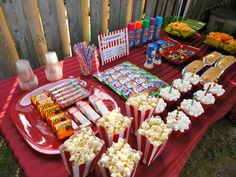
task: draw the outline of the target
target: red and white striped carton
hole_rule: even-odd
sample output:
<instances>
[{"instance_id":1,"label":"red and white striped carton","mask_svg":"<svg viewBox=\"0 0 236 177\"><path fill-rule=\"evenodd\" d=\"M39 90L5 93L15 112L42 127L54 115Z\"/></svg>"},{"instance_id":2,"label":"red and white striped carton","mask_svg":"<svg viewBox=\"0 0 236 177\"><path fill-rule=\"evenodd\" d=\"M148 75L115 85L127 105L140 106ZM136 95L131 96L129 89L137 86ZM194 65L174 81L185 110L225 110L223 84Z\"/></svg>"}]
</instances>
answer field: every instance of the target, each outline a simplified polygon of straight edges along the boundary
<instances>
[{"instance_id":1,"label":"red and white striped carton","mask_svg":"<svg viewBox=\"0 0 236 177\"><path fill-rule=\"evenodd\" d=\"M137 149L142 152L142 154L141 161L148 166L150 165L150 163L156 159L158 155L160 155L164 148L166 144L166 142L165 142L157 147L152 144L145 136L141 135L137 132Z\"/></svg>"},{"instance_id":2,"label":"red and white striped carton","mask_svg":"<svg viewBox=\"0 0 236 177\"><path fill-rule=\"evenodd\" d=\"M135 118L131 117L130 116L131 122L131 124L125 129L119 133L117 134L113 134L113 135L108 133L105 128L106 127L98 126L97 127L98 131L101 139L103 139L105 143L106 147L110 147L111 146L113 142L118 142L118 139L121 138L125 139L128 143L128 140L130 136L132 127L133 127L133 119Z\"/></svg>"},{"instance_id":3,"label":"red and white striped carton","mask_svg":"<svg viewBox=\"0 0 236 177\"><path fill-rule=\"evenodd\" d=\"M100 158L105 149L104 143L103 145L100 152L92 159L83 164L79 165L72 165L74 164L70 161L69 160L71 156L70 152L64 150L64 146L62 144L59 148L61 155L62 158L67 171L70 176L77 177L84 177L88 175L88 174L94 170L95 166Z\"/></svg>"},{"instance_id":4,"label":"red and white striped carton","mask_svg":"<svg viewBox=\"0 0 236 177\"><path fill-rule=\"evenodd\" d=\"M111 177L111 175L109 169L104 167L98 162L98 166L101 173L103 177ZM139 163L140 162L136 163L132 172L130 176L125 176L128 177L134 177Z\"/></svg>"},{"instance_id":5,"label":"red and white striped carton","mask_svg":"<svg viewBox=\"0 0 236 177\"><path fill-rule=\"evenodd\" d=\"M127 115L130 117L134 117L134 125L132 131L132 133L136 135L137 131L142 123L144 121L152 116L154 112L155 108L141 111L135 108L134 106L130 105L129 105L125 103Z\"/></svg>"}]
</instances>

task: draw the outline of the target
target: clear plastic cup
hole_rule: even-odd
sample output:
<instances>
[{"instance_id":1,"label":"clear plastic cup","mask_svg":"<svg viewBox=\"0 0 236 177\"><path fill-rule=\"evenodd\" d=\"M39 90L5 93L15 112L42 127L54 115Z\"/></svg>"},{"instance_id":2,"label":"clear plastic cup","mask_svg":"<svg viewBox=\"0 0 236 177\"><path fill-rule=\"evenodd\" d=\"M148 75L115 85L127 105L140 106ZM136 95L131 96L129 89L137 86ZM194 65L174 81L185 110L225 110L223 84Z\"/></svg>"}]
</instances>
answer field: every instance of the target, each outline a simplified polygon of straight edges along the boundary
<instances>
[{"instance_id":1,"label":"clear plastic cup","mask_svg":"<svg viewBox=\"0 0 236 177\"><path fill-rule=\"evenodd\" d=\"M45 60L46 66L45 73L47 80L51 81L55 81L61 79L62 79L63 76L62 71L62 67L60 63L58 62L58 58L56 52L52 51L50 51L45 54Z\"/></svg>"},{"instance_id":2,"label":"clear plastic cup","mask_svg":"<svg viewBox=\"0 0 236 177\"><path fill-rule=\"evenodd\" d=\"M22 90L26 90L27 91L32 89L38 86L38 81L37 77L34 73L32 69L28 60L24 59L21 59L17 61L16 66L18 74L18 79L19 85Z\"/></svg>"}]
</instances>

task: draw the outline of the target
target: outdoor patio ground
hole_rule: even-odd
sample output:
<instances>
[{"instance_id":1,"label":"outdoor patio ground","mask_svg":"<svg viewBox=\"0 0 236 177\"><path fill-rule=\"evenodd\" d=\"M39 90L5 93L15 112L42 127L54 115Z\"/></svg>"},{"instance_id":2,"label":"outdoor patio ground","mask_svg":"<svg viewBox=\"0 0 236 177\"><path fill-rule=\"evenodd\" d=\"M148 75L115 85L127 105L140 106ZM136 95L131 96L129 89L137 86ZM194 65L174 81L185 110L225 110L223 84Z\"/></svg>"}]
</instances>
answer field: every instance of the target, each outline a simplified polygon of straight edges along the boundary
<instances>
[{"instance_id":1,"label":"outdoor patio ground","mask_svg":"<svg viewBox=\"0 0 236 177\"><path fill-rule=\"evenodd\" d=\"M180 177L236 177L236 124L231 124L233 123L226 118L230 115L226 115L225 117L211 126L205 134L192 153L190 158L187 162L181 173ZM0 177L24 177L15 160L8 148L3 138L0 136Z\"/></svg>"}]
</instances>

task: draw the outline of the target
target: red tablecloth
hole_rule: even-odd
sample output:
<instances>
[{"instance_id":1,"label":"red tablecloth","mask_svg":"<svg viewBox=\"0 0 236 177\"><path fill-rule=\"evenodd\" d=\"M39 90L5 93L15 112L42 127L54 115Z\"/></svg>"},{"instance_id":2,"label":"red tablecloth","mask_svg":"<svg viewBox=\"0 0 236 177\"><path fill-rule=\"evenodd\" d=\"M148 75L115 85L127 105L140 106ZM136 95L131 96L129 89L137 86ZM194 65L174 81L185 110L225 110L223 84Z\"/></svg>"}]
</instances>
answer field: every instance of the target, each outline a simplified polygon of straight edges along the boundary
<instances>
[{"instance_id":1,"label":"red tablecloth","mask_svg":"<svg viewBox=\"0 0 236 177\"><path fill-rule=\"evenodd\" d=\"M185 134L177 138L171 136L162 154L148 167L142 164L139 165L137 172L137 177L146 176L146 177L153 176L178 176L182 168L189 157L192 151L204 133L210 125L225 115L232 107L236 101L236 91L235 87L236 79L236 75L235 64L225 72L220 78L219 83L223 85L227 92L209 109L198 119L194 122L190 130ZM26 176L33 177L45 176L58 177L68 176L62 161L60 155L45 155L37 152L28 145L20 135L11 120L9 111L11 105L15 98L25 93L19 89L16 77L14 77L0 82L0 99L1 97L0 107L1 111L0 116L0 133L4 136L9 147L16 158L20 166L23 170ZM181 70L188 62L183 65L174 65L163 61L163 64L154 68L150 72L156 75L165 81L169 83L174 79L180 77ZM145 60L145 51L144 46L131 51L129 56L118 60L105 66L98 68L102 70L110 67L127 60L137 65L142 68ZM80 69L77 61L74 57L63 61L63 70L64 78L71 76L76 76L80 75ZM124 101L112 91L92 77L88 78L81 77L89 82L93 82L96 86L102 86L117 102L121 108L123 113L125 113ZM188 42L189 44L201 48L201 52L190 60L198 59L205 54L210 52L210 49L201 42L203 41L199 38ZM45 79L44 68L41 68L34 71L39 78L40 86L48 83L49 82ZM136 145L136 141L134 137L131 137L130 143L134 148ZM97 169L89 176L98 176Z\"/></svg>"}]
</instances>

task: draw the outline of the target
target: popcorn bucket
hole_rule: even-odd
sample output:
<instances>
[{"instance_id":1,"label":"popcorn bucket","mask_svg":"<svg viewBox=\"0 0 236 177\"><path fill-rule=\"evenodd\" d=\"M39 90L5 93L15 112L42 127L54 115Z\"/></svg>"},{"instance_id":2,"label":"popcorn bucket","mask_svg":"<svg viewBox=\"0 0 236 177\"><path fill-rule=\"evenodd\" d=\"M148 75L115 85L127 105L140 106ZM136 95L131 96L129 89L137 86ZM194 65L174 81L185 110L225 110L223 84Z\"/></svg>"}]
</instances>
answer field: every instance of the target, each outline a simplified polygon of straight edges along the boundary
<instances>
[{"instance_id":1,"label":"popcorn bucket","mask_svg":"<svg viewBox=\"0 0 236 177\"><path fill-rule=\"evenodd\" d=\"M134 106L130 105L129 105L125 103L126 107L126 111L128 116L133 117L134 117L134 125L132 131L133 134L137 134L136 133L143 121L144 121L152 116L154 112L155 108L141 111L135 108Z\"/></svg>"},{"instance_id":2,"label":"popcorn bucket","mask_svg":"<svg viewBox=\"0 0 236 177\"><path fill-rule=\"evenodd\" d=\"M105 128L101 126L97 126L98 131L101 139L103 139L105 142L106 147L110 147L111 146L113 142L118 142L118 139L121 138L125 139L128 142L129 137L131 132L131 130L133 126L133 119L131 116L131 122L130 126L129 126L121 132L118 134L114 134L112 135L107 132Z\"/></svg>"},{"instance_id":3,"label":"popcorn bucket","mask_svg":"<svg viewBox=\"0 0 236 177\"><path fill-rule=\"evenodd\" d=\"M141 158L142 162L148 166L150 165L150 163L156 159L158 155L160 155L164 148L166 143L161 144L160 146L156 147L153 145L151 143L146 137L141 135L138 132L137 134L137 149L143 153L143 154Z\"/></svg>"},{"instance_id":4,"label":"popcorn bucket","mask_svg":"<svg viewBox=\"0 0 236 177\"><path fill-rule=\"evenodd\" d=\"M104 167L99 163L98 162L98 166L101 173L103 177L110 177L111 175L109 169ZM139 162L136 164L135 164L134 168L130 176L125 176L128 177L134 177L138 166Z\"/></svg>"},{"instance_id":5,"label":"popcorn bucket","mask_svg":"<svg viewBox=\"0 0 236 177\"><path fill-rule=\"evenodd\" d=\"M70 161L69 160L71 156L70 152L69 151L65 151L63 146L62 144L59 148L61 155L62 158L67 171L70 176L77 177L84 177L88 175L89 173L93 171L97 162L100 158L102 154L105 149L104 144L103 145L100 152L95 156L95 158L90 160L83 164L79 165L72 165L74 164Z\"/></svg>"}]
</instances>

